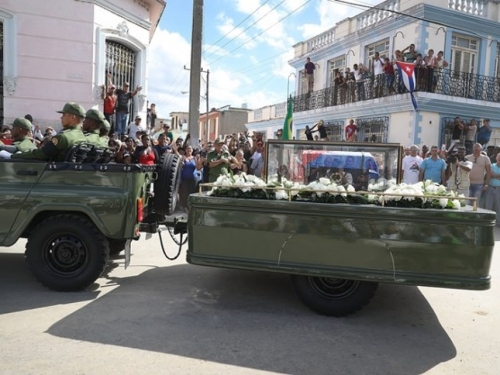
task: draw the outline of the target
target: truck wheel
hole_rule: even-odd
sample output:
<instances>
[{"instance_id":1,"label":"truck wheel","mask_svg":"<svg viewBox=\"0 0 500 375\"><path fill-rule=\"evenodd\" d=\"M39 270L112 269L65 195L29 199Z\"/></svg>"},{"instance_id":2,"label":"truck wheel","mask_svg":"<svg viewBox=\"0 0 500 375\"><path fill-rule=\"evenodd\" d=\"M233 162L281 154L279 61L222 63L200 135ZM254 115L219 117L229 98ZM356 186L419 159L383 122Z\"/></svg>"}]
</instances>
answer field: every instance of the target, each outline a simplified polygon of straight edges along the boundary
<instances>
[{"instance_id":1,"label":"truck wheel","mask_svg":"<svg viewBox=\"0 0 500 375\"><path fill-rule=\"evenodd\" d=\"M125 249L125 247L127 240L108 240L109 248L109 254L112 255L116 255L118 254Z\"/></svg>"},{"instance_id":2,"label":"truck wheel","mask_svg":"<svg viewBox=\"0 0 500 375\"><path fill-rule=\"evenodd\" d=\"M291 278L294 289L300 300L308 307L312 310L322 315L339 317L351 314L359 310L369 302L374 295L379 283L374 282L307 276L292 275Z\"/></svg>"},{"instance_id":3,"label":"truck wheel","mask_svg":"<svg viewBox=\"0 0 500 375\"><path fill-rule=\"evenodd\" d=\"M156 213L162 216L167 216L172 215L177 205L178 193L181 178L180 177L182 169L182 165L180 157L174 154L163 154L158 165L158 178L154 184L154 207Z\"/></svg>"},{"instance_id":4,"label":"truck wheel","mask_svg":"<svg viewBox=\"0 0 500 375\"><path fill-rule=\"evenodd\" d=\"M99 230L88 220L82 217L74 215L57 215L42 222L35 228L29 237L26 247L26 261L33 274L44 286L57 291L74 291L83 289L92 284L102 273L107 265L109 254L108 242Z\"/></svg>"}]
</instances>

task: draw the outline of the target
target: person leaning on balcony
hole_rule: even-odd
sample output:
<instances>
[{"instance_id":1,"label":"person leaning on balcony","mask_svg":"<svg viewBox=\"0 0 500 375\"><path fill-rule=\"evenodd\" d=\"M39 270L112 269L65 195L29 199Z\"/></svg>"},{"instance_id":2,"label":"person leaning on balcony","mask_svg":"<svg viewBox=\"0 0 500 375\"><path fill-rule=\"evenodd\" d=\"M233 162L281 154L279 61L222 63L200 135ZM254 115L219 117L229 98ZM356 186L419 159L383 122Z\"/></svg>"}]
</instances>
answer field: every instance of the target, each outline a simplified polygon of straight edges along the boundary
<instances>
[{"instance_id":1,"label":"person leaning on balcony","mask_svg":"<svg viewBox=\"0 0 500 375\"><path fill-rule=\"evenodd\" d=\"M471 171L469 175L470 180L469 195L471 197L476 197L479 205L483 192L488 188L491 175L491 162L489 158L482 153L482 147L479 143L473 144L473 150L472 154L466 156L466 159L474 163Z\"/></svg>"},{"instance_id":2,"label":"person leaning on balcony","mask_svg":"<svg viewBox=\"0 0 500 375\"><path fill-rule=\"evenodd\" d=\"M360 101L365 100L364 79L363 74L365 69L361 63L358 67L358 64L354 64L353 67L354 78L356 83L357 96L357 100Z\"/></svg>"},{"instance_id":3,"label":"person leaning on balcony","mask_svg":"<svg viewBox=\"0 0 500 375\"><path fill-rule=\"evenodd\" d=\"M446 164L443 159L439 158L438 153L439 150L437 146L431 146L431 156L427 158L422 162L420 166L419 177L419 181L433 180L432 181L440 184L444 184L445 180L445 176Z\"/></svg>"},{"instance_id":4,"label":"person leaning on balcony","mask_svg":"<svg viewBox=\"0 0 500 375\"><path fill-rule=\"evenodd\" d=\"M418 52L415 50L415 46L416 45L412 44L410 45L401 51L402 55L403 54L405 62L412 63L417 59Z\"/></svg>"},{"instance_id":5,"label":"person leaning on balcony","mask_svg":"<svg viewBox=\"0 0 500 375\"><path fill-rule=\"evenodd\" d=\"M477 129L477 123L475 119L471 119L470 123L467 125L465 125L465 146L467 154L468 155L472 153L473 149L473 145L476 137Z\"/></svg>"},{"instance_id":6,"label":"person leaning on balcony","mask_svg":"<svg viewBox=\"0 0 500 375\"><path fill-rule=\"evenodd\" d=\"M373 69L374 81L373 85L374 95L377 99L377 97L381 97L383 92L384 72L384 64L378 52L375 52L374 58L373 61Z\"/></svg>"},{"instance_id":7,"label":"person leaning on balcony","mask_svg":"<svg viewBox=\"0 0 500 375\"><path fill-rule=\"evenodd\" d=\"M314 63L312 63L310 58L308 57L306 63L304 67L307 80L308 84L308 92L310 93L313 91L314 87L314 72L316 67Z\"/></svg>"}]
</instances>

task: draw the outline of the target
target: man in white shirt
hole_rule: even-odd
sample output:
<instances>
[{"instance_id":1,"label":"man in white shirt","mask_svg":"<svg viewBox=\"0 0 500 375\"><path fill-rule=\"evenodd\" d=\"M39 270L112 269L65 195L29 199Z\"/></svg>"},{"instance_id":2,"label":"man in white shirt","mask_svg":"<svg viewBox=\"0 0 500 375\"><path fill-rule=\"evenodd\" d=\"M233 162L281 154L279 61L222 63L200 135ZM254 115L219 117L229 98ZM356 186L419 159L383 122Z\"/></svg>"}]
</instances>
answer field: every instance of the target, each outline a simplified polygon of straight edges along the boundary
<instances>
[{"instance_id":1,"label":"man in white shirt","mask_svg":"<svg viewBox=\"0 0 500 375\"><path fill-rule=\"evenodd\" d=\"M142 120L140 116L136 116L135 121L130 123L128 127L128 132L127 130L128 135L136 141L140 141L139 140L136 136L138 132L144 132L144 128L142 127L141 122Z\"/></svg>"},{"instance_id":2,"label":"man in white shirt","mask_svg":"<svg viewBox=\"0 0 500 375\"><path fill-rule=\"evenodd\" d=\"M374 85L374 97L381 97L383 93L384 72L383 68L384 64L380 58L379 53L375 52L373 63Z\"/></svg>"},{"instance_id":3,"label":"man in white shirt","mask_svg":"<svg viewBox=\"0 0 500 375\"><path fill-rule=\"evenodd\" d=\"M406 184L414 184L419 182L419 176L420 166L423 160L418 154L419 148L415 145L410 146L410 154L404 157L402 162L403 178L403 182Z\"/></svg>"}]
</instances>

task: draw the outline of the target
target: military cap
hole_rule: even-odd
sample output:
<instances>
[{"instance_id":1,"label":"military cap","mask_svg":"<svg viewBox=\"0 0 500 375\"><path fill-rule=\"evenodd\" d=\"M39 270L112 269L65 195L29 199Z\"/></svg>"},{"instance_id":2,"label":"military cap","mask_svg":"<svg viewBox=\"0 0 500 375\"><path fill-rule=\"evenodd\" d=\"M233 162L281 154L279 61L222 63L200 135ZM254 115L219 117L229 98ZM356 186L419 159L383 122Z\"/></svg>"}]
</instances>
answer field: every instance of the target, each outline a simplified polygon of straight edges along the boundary
<instances>
[{"instance_id":1,"label":"military cap","mask_svg":"<svg viewBox=\"0 0 500 375\"><path fill-rule=\"evenodd\" d=\"M66 103L61 111L56 111L59 113L67 113L82 117L85 117L85 111L83 107L79 104L75 102L70 102Z\"/></svg>"},{"instance_id":2,"label":"military cap","mask_svg":"<svg viewBox=\"0 0 500 375\"><path fill-rule=\"evenodd\" d=\"M24 130L31 130L32 128L31 122L24 118L16 118L12 124L12 127L18 127Z\"/></svg>"},{"instance_id":3,"label":"military cap","mask_svg":"<svg viewBox=\"0 0 500 375\"><path fill-rule=\"evenodd\" d=\"M223 144L225 143L223 139L222 138L218 138L212 143L217 144Z\"/></svg>"},{"instance_id":4,"label":"military cap","mask_svg":"<svg viewBox=\"0 0 500 375\"><path fill-rule=\"evenodd\" d=\"M111 131L111 127L109 122L105 119L104 120L102 123L103 128L109 131L110 129Z\"/></svg>"},{"instance_id":5,"label":"military cap","mask_svg":"<svg viewBox=\"0 0 500 375\"><path fill-rule=\"evenodd\" d=\"M101 123L105 121L105 117L104 116L99 110L95 109L90 109L86 111L85 117L96 121Z\"/></svg>"}]
</instances>

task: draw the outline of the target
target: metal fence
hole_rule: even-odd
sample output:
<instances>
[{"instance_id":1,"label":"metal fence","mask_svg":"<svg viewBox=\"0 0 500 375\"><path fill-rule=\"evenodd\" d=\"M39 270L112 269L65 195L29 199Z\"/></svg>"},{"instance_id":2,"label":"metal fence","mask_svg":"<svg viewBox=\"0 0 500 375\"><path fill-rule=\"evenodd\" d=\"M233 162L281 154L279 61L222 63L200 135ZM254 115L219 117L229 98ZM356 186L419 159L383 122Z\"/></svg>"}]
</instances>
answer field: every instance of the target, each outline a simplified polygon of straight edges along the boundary
<instances>
[{"instance_id":1,"label":"metal fence","mask_svg":"<svg viewBox=\"0 0 500 375\"><path fill-rule=\"evenodd\" d=\"M398 94L403 94L408 92L399 76L398 70L393 77L384 75L369 76L360 81L348 82L341 86L335 85L324 89L293 97L294 105L293 112L299 112L363 101ZM452 71L448 69L426 69L415 69L415 91L436 93L452 96L492 102L500 102L500 78L469 73Z\"/></svg>"}]
</instances>

